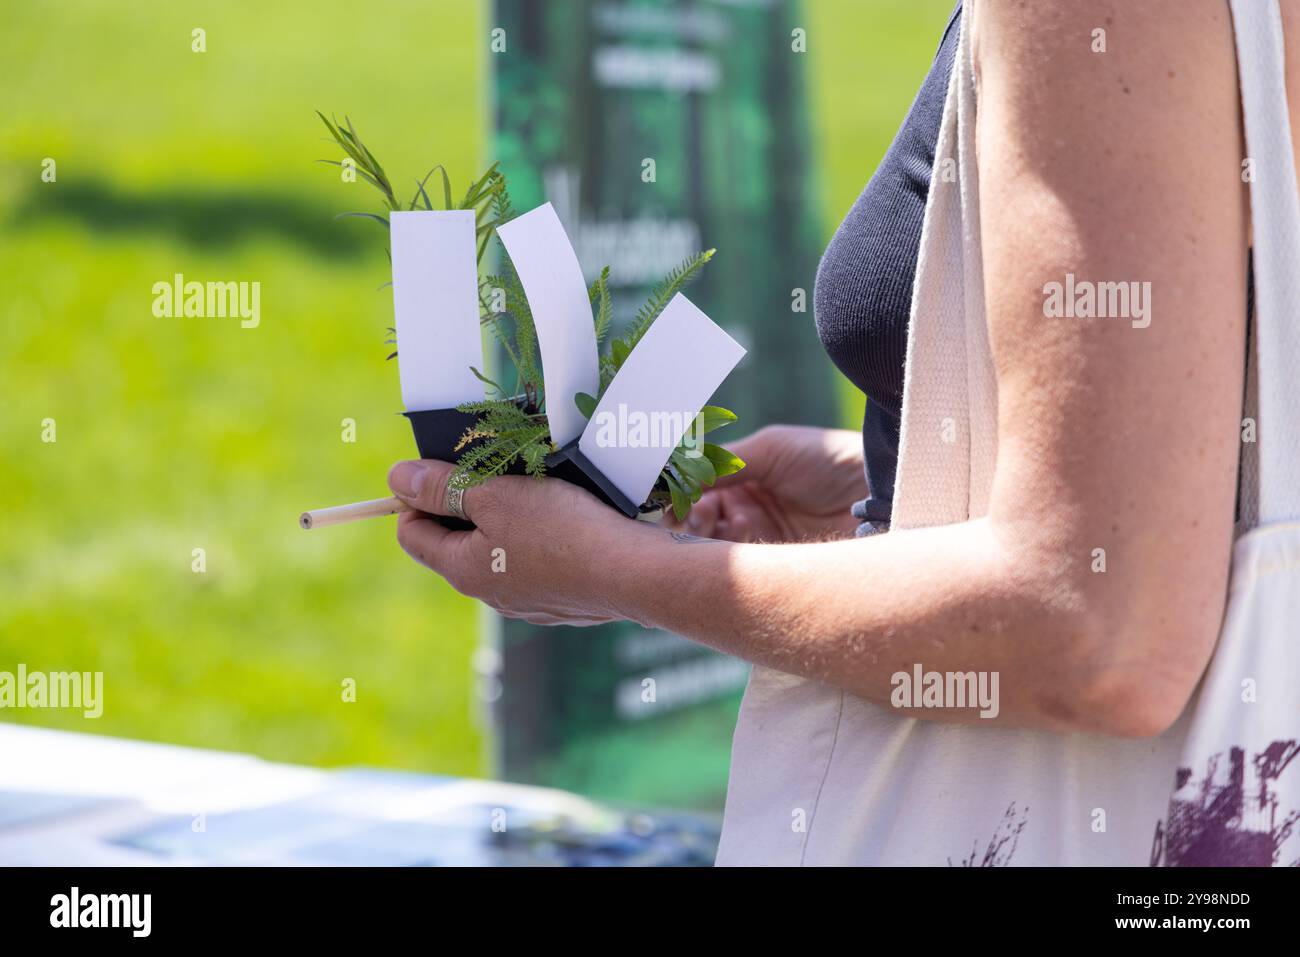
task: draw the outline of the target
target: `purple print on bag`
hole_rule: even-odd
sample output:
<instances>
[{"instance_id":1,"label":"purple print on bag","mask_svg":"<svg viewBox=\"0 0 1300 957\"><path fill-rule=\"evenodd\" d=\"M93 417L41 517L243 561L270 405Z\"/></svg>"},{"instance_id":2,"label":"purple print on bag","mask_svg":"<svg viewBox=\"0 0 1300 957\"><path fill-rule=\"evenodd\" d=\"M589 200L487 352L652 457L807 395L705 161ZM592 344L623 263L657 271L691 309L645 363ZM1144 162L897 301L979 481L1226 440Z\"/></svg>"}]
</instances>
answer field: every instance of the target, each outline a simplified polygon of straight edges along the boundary
<instances>
[{"instance_id":1,"label":"purple print on bag","mask_svg":"<svg viewBox=\"0 0 1300 957\"><path fill-rule=\"evenodd\" d=\"M1273 742L1247 765L1244 748L1231 747L1225 762L1223 752L1210 757L1204 778L1193 778L1191 768L1179 768L1166 822L1157 822L1151 857L1151 866L1274 866L1281 863L1282 848L1295 831L1300 815L1300 809L1281 809L1275 783L1300 752L1300 743L1294 740ZM1286 862L1288 866L1300 866L1300 857Z\"/></svg>"},{"instance_id":2,"label":"purple print on bag","mask_svg":"<svg viewBox=\"0 0 1300 957\"><path fill-rule=\"evenodd\" d=\"M1028 806L1018 812L1014 801L1008 807L981 857L978 851L978 841L972 841L972 852L957 866L968 867L993 867L1008 866L1015 851L1020 834L1027 825ZM949 857L948 864L953 867L953 861Z\"/></svg>"}]
</instances>

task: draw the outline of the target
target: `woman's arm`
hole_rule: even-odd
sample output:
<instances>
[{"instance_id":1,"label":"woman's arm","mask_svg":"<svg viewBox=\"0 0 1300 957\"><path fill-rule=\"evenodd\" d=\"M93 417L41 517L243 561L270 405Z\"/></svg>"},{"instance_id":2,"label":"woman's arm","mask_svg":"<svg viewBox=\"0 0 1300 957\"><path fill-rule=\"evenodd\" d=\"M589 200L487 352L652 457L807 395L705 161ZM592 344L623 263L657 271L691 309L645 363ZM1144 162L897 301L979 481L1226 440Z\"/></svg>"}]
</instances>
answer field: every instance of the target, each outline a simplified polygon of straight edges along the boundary
<instances>
[{"instance_id":1,"label":"woman's arm","mask_svg":"<svg viewBox=\"0 0 1300 957\"><path fill-rule=\"evenodd\" d=\"M635 601L638 617L779 669L815 677L878 701L888 701L890 675L918 663L938 671L1000 671L1003 717L1034 726L1139 734L1159 732L1177 717L1208 659L1220 625L1230 552L1244 358L1246 216L1232 32L1223 2L1066 5L1036 2L977 6L980 69L979 160L987 309L999 387L999 451L989 517L963 525L897 533L864 541L805 546L683 546L661 536L653 544L651 567L669 569L671 602ZM1150 326L1114 319L1045 318L1043 284L1063 282L1068 271L1081 280L1150 282ZM1092 28L1106 29L1108 53L1091 52ZM1093 571L1096 548L1105 549L1105 573Z\"/></svg>"},{"instance_id":2,"label":"woman's arm","mask_svg":"<svg viewBox=\"0 0 1300 957\"><path fill-rule=\"evenodd\" d=\"M1035 726L1143 734L1160 731L1180 713L1212 650L1222 614L1231 541L1243 368L1246 227L1233 41L1225 3L1070 4L979 4L980 84L979 142L985 285L999 392L999 458L988 518L958 526L903 532L864 541L806 546L682 546L660 536L653 545L652 567L670 569L672 602L635 601L641 618L779 669L818 678L879 701L888 701L890 674L921 662L930 671L1000 671L1004 718ZM1080 279L1151 282L1150 326L1139 328L1126 320L1045 319L1043 286L1069 273ZM1091 52L1093 26L1107 30L1108 53ZM1096 548L1105 549L1105 573L1093 571Z\"/></svg>"},{"instance_id":3,"label":"woman's arm","mask_svg":"<svg viewBox=\"0 0 1300 957\"><path fill-rule=\"evenodd\" d=\"M827 543L772 545L700 541L622 520L561 483L497 480L466 495L466 506L483 531L457 536L416 517L403 518L402 544L461 588L510 613L541 620L614 616L666 628L746 659L821 681L887 705L894 671L999 671L1001 716L990 724L1135 735L1158 734L1179 715L1213 649L1223 610L1231 542L1244 356L1246 218L1233 42L1226 4L1214 0L1072 5L1032 0L978 5L980 108L978 136L988 318L999 391L999 456L988 517L956 525ZM1087 280L1151 282L1150 323L1045 318L1043 286L1068 274ZM439 512L446 467L434 466L416 502ZM492 577L484 570L494 540L506 549L514 571ZM942 720L981 720L961 712L931 709L916 716ZM1107 53L1091 52L1095 27L1107 30ZM1105 549L1105 572L1093 571L1097 548ZM399 493L408 476L398 469L392 482Z\"/></svg>"}]
</instances>

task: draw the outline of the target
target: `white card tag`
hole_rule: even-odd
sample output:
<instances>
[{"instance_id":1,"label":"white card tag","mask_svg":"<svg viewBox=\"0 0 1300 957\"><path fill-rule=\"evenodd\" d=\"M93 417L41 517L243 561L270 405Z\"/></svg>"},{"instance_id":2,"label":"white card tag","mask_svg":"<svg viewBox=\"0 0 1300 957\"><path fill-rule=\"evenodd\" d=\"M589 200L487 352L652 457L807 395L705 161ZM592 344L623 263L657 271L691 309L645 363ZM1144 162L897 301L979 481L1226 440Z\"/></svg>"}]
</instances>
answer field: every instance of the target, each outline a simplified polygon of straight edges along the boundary
<instances>
[{"instance_id":1,"label":"white card tag","mask_svg":"<svg viewBox=\"0 0 1300 957\"><path fill-rule=\"evenodd\" d=\"M595 395L599 388L598 355L590 299L577 256L550 202L499 226L497 233L505 247L524 288L536 328L543 370L546 412L552 441L561 446L577 438L586 423L574 400L579 391Z\"/></svg>"},{"instance_id":2,"label":"white card tag","mask_svg":"<svg viewBox=\"0 0 1300 957\"><path fill-rule=\"evenodd\" d=\"M479 309L474 212L470 210L396 212L389 213L395 322L402 399L407 412L451 408L463 403L483 400L484 387L471 370L471 366L483 369L483 353Z\"/></svg>"},{"instance_id":3,"label":"white card tag","mask_svg":"<svg viewBox=\"0 0 1300 957\"><path fill-rule=\"evenodd\" d=\"M699 412L746 351L681 293L675 296L632 351L610 385L580 437L579 449L632 503L644 503L666 461Z\"/></svg>"}]
</instances>

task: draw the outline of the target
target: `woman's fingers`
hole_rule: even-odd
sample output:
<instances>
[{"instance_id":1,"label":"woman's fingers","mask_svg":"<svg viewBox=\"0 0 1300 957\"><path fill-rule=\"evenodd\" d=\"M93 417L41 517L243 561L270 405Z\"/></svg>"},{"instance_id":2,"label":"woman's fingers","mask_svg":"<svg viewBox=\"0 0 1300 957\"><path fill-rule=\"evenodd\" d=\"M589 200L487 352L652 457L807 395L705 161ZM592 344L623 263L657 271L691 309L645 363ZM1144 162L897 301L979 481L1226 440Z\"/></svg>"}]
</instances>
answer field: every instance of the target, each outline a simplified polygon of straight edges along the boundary
<instances>
[{"instance_id":1,"label":"woman's fingers","mask_svg":"<svg viewBox=\"0 0 1300 957\"><path fill-rule=\"evenodd\" d=\"M762 540L779 541L783 539L780 529L763 505L752 487L733 486L707 489L699 501L693 505L685 521L676 522L670 510L661 524L671 531L681 531L697 536L739 542Z\"/></svg>"},{"instance_id":2,"label":"woman's fingers","mask_svg":"<svg viewBox=\"0 0 1300 957\"><path fill-rule=\"evenodd\" d=\"M453 588L462 594L484 601L505 617L521 619L535 624L550 626L558 625L591 626L612 620L606 614L587 611L580 608L555 611L544 610L551 595L544 588L541 599L534 597L522 602L508 591L503 593L493 586L502 584L501 577L491 574L493 560L477 533L448 530L434 518L422 512L406 512L398 516L397 536L402 549L418 562L442 576Z\"/></svg>"},{"instance_id":3,"label":"woman's fingers","mask_svg":"<svg viewBox=\"0 0 1300 957\"><path fill-rule=\"evenodd\" d=\"M762 482L768 478L766 465L769 454L769 438L765 436L763 429L736 441L725 443L726 449L746 463L745 468L731 474L717 478L713 488L724 488L751 482Z\"/></svg>"},{"instance_id":4,"label":"woman's fingers","mask_svg":"<svg viewBox=\"0 0 1300 957\"><path fill-rule=\"evenodd\" d=\"M453 516L453 512L447 507L446 496L448 483L455 470L454 465L436 460L416 460L399 462L393 466L388 475L388 483L394 494L419 510L432 515ZM464 490L461 502L462 512L472 521L474 503L478 501L483 491L479 485Z\"/></svg>"},{"instance_id":5,"label":"woman's fingers","mask_svg":"<svg viewBox=\"0 0 1300 957\"><path fill-rule=\"evenodd\" d=\"M397 522L397 538L404 551L415 560L445 577L452 566L452 547L455 536L464 537L467 533L448 530L438 522L422 512L407 512L399 515Z\"/></svg>"},{"instance_id":6,"label":"woman's fingers","mask_svg":"<svg viewBox=\"0 0 1300 957\"><path fill-rule=\"evenodd\" d=\"M388 484L394 493L419 511L399 514L397 534L400 545L414 559L442 576L456 589L465 593L469 584L463 567L466 541L472 537L471 532L451 531L430 516L452 516L446 504L446 490L455 466L436 460L399 461L388 473ZM481 488L465 489L460 505L466 516L471 516L476 502L481 506Z\"/></svg>"},{"instance_id":7,"label":"woman's fingers","mask_svg":"<svg viewBox=\"0 0 1300 957\"><path fill-rule=\"evenodd\" d=\"M436 517L452 514L446 503L447 488L456 471L453 465L435 460L401 461L392 467L387 480L394 493L415 508L398 516L397 536L402 549L418 562L442 576L457 592L480 600L500 613L546 624L595 624L609 618L607 598L597 590L588 595L583 590L597 575L573 571L577 556L600 550L610 538L634 525L580 489L559 480L541 482L506 475L464 490L461 506L477 527L469 531L449 531ZM563 562L554 560L557 541L567 556Z\"/></svg>"},{"instance_id":8,"label":"woman's fingers","mask_svg":"<svg viewBox=\"0 0 1300 957\"><path fill-rule=\"evenodd\" d=\"M706 490L703 495L691 508L685 519L679 526L691 534L706 537L713 537L719 514L719 505L720 493L713 490Z\"/></svg>"}]
</instances>

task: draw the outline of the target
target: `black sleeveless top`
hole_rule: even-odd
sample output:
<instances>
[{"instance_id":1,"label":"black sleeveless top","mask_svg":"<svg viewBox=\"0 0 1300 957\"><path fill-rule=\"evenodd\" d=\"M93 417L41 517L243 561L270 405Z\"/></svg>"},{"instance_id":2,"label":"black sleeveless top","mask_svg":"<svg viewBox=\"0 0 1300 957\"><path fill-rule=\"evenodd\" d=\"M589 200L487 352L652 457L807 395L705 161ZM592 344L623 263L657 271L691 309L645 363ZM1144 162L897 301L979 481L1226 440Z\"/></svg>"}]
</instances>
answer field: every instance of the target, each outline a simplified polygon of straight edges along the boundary
<instances>
[{"instance_id":1,"label":"black sleeveless top","mask_svg":"<svg viewBox=\"0 0 1300 957\"><path fill-rule=\"evenodd\" d=\"M839 370L867 395L863 432L866 473L871 497L853 506L853 514L864 523L857 534L869 534L889 526L897 461L909 314L924 214L945 98L958 40L961 8L960 2L952 14L929 73L888 152L833 237L821 261L815 282L814 313L820 340Z\"/></svg>"}]
</instances>

